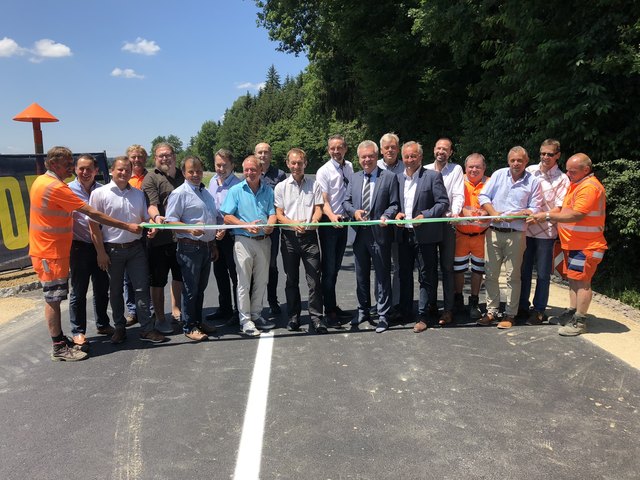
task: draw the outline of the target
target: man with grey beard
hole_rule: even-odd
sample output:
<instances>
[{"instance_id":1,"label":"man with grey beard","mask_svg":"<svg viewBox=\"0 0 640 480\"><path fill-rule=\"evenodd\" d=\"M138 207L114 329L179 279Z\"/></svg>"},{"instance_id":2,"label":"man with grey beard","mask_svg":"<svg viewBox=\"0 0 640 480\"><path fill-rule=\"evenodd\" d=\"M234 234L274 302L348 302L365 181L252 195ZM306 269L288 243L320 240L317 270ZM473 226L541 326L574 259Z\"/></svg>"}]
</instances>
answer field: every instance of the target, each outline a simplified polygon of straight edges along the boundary
<instances>
[{"instance_id":1,"label":"man with grey beard","mask_svg":"<svg viewBox=\"0 0 640 480\"><path fill-rule=\"evenodd\" d=\"M172 307L173 318L180 318L180 311L179 306L181 301L182 283L181 271L176 256L176 244L172 231L160 229L155 237L148 240L148 258L149 262L151 298L156 318L156 329L163 334L173 333L173 325L165 318L164 303L164 289L168 281L168 274L171 270L172 278L171 286L175 303ZM142 188L147 201L149 217L156 223L164 223L167 200L173 190L184 183L184 177L181 171L176 168L176 156L173 146L164 142L156 145L154 151L155 169L144 177Z\"/></svg>"}]
</instances>

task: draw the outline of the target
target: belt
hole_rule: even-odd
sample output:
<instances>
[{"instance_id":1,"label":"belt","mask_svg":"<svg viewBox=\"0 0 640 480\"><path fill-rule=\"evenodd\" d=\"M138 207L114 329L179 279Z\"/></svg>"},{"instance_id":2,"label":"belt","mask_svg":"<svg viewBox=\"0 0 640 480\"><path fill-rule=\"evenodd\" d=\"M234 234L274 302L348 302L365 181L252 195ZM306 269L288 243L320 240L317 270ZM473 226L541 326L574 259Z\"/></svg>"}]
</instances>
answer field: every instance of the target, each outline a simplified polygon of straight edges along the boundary
<instances>
[{"instance_id":1,"label":"belt","mask_svg":"<svg viewBox=\"0 0 640 480\"><path fill-rule=\"evenodd\" d=\"M282 229L282 233L289 236L294 236L299 238L307 236L316 236L316 232L315 230L311 230L300 233L294 230L290 230Z\"/></svg>"},{"instance_id":2,"label":"belt","mask_svg":"<svg viewBox=\"0 0 640 480\"><path fill-rule=\"evenodd\" d=\"M139 239L131 242L121 243L106 242L103 244L107 247L111 248L115 248L126 249L131 248L139 244L140 240Z\"/></svg>"},{"instance_id":3,"label":"belt","mask_svg":"<svg viewBox=\"0 0 640 480\"><path fill-rule=\"evenodd\" d=\"M213 241L206 241L196 240L189 238L177 238L177 242L191 245L204 246L210 247L215 246L215 242Z\"/></svg>"},{"instance_id":4,"label":"belt","mask_svg":"<svg viewBox=\"0 0 640 480\"><path fill-rule=\"evenodd\" d=\"M480 232L472 233L466 233L459 230L457 230L457 232L463 235L471 237L475 237L476 236L485 234L485 233L487 229L485 229ZM496 227L491 227L498 231L502 231L507 230L507 231L511 231L514 229L500 229Z\"/></svg>"},{"instance_id":5,"label":"belt","mask_svg":"<svg viewBox=\"0 0 640 480\"><path fill-rule=\"evenodd\" d=\"M488 227L498 232L504 233L508 233L519 232L521 231L516 229L510 228L503 228L492 226Z\"/></svg>"},{"instance_id":6,"label":"belt","mask_svg":"<svg viewBox=\"0 0 640 480\"><path fill-rule=\"evenodd\" d=\"M244 236L244 237L256 240L263 240L270 237L269 235L265 235L251 236L248 235L236 234L236 237L240 236Z\"/></svg>"}]
</instances>

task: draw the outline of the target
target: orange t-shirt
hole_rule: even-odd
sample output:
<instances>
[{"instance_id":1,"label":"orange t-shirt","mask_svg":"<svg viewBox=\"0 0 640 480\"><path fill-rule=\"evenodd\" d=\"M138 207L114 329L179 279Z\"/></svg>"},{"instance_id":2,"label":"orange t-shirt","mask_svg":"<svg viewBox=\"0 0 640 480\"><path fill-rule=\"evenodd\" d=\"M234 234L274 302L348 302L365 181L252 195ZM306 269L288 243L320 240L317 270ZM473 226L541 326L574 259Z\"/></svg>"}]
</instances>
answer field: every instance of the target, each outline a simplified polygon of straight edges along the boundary
<instances>
[{"instance_id":1,"label":"orange t-shirt","mask_svg":"<svg viewBox=\"0 0 640 480\"><path fill-rule=\"evenodd\" d=\"M86 203L73 193L66 183L57 178L51 171L37 177L32 186L30 192L29 256L43 258L62 258L69 257L73 235L72 231L73 223L72 212L86 205Z\"/></svg>"},{"instance_id":2,"label":"orange t-shirt","mask_svg":"<svg viewBox=\"0 0 640 480\"><path fill-rule=\"evenodd\" d=\"M129 184L133 187L141 190L142 188L142 183L147 173L147 169L146 171L145 169L141 175L137 175L133 174L132 175L129 181Z\"/></svg>"},{"instance_id":3,"label":"orange t-shirt","mask_svg":"<svg viewBox=\"0 0 640 480\"><path fill-rule=\"evenodd\" d=\"M564 199L561 213L569 209L578 212L585 214L582 220L574 223L558 223L558 230L562 248L566 250L600 250L607 249L607 244L604 234L606 203L606 196L604 188L600 182L592 174L576 183L571 183Z\"/></svg>"}]
</instances>

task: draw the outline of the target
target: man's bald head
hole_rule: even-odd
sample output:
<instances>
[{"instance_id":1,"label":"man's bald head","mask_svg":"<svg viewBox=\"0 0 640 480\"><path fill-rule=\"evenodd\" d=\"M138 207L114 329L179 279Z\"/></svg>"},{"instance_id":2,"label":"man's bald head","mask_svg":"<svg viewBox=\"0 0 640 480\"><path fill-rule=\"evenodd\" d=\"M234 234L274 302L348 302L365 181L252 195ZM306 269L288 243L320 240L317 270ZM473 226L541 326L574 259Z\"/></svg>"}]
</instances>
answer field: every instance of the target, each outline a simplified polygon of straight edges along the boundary
<instances>
[{"instance_id":1,"label":"man's bald head","mask_svg":"<svg viewBox=\"0 0 640 480\"><path fill-rule=\"evenodd\" d=\"M592 172L592 161L585 153L578 153L573 155L567 160L566 167L566 173L570 180L575 183L581 180Z\"/></svg>"}]
</instances>

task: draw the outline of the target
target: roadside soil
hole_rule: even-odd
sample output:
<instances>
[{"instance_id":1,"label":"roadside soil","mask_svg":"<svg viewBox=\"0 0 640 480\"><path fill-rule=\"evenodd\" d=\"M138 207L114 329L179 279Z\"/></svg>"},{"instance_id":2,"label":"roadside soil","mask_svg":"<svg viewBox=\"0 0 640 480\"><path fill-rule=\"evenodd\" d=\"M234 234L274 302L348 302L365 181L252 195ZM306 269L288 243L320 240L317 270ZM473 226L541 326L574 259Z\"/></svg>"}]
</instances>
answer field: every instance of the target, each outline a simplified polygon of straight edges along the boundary
<instances>
[{"instance_id":1,"label":"roadside soil","mask_svg":"<svg viewBox=\"0 0 640 480\"><path fill-rule=\"evenodd\" d=\"M594 297L589 311L588 328L589 332L581 337L602 348L635 368L640 369L640 311L618 301L594 292ZM0 297L0 324L18 320L22 316L32 311L41 314L43 298L35 291L27 292L40 289L33 284L38 280L32 269L28 269L0 274ZM569 288L562 283L553 280L550 291L548 315L558 314L568 305ZM568 338L567 343L569 349L572 339ZM551 325L544 328L556 328ZM514 332L519 331L516 325Z\"/></svg>"}]
</instances>

